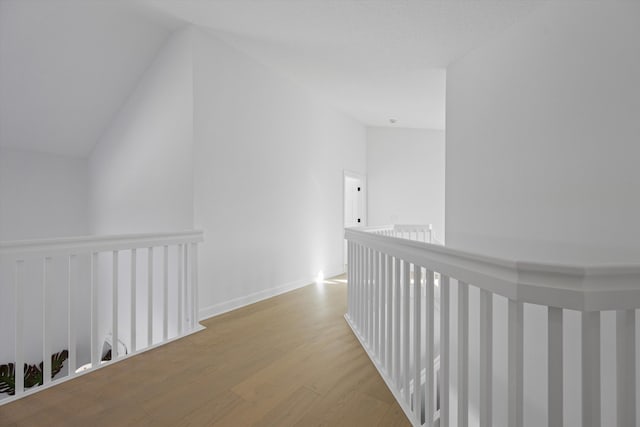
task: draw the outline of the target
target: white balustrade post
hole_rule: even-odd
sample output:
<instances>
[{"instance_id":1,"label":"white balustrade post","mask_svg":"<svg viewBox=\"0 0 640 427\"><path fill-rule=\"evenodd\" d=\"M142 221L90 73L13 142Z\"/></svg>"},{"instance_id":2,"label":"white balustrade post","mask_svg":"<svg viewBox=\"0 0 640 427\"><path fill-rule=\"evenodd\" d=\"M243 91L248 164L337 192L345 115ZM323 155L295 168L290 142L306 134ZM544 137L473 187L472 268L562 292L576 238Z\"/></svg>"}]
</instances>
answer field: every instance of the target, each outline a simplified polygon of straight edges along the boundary
<instances>
[{"instance_id":1,"label":"white balustrade post","mask_svg":"<svg viewBox=\"0 0 640 427\"><path fill-rule=\"evenodd\" d=\"M548 307L548 423L549 427L562 427L563 423L563 320L563 309L555 307Z\"/></svg>"},{"instance_id":2,"label":"white balustrade post","mask_svg":"<svg viewBox=\"0 0 640 427\"><path fill-rule=\"evenodd\" d=\"M520 301L509 300L508 305L508 397L509 402L508 411L508 425L511 427L522 427L523 423L523 359L524 355L523 346L523 305Z\"/></svg>"},{"instance_id":3,"label":"white balustrade post","mask_svg":"<svg viewBox=\"0 0 640 427\"><path fill-rule=\"evenodd\" d=\"M15 396L19 396L24 393L24 292L22 280L22 276L24 267L24 260L16 260L14 268L15 312L15 373L15 382L14 384Z\"/></svg>"},{"instance_id":4,"label":"white balustrade post","mask_svg":"<svg viewBox=\"0 0 640 427\"><path fill-rule=\"evenodd\" d=\"M67 284L68 300L68 316L67 320L68 334L68 376L74 375L77 365L77 353L76 330L76 325L75 312L76 308L74 275L75 271L76 255L68 255L68 280Z\"/></svg>"},{"instance_id":5,"label":"white balustrade post","mask_svg":"<svg viewBox=\"0 0 640 427\"><path fill-rule=\"evenodd\" d=\"M379 307L379 358L382 366L386 366L386 289L387 285L386 280L386 254L380 252L379 275L379 298L380 302Z\"/></svg>"},{"instance_id":6,"label":"white balustrade post","mask_svg":"<svg viewBox=\"0 0 640 427\"><path fill-rule=\"evenodd\" d=\"M137 252L135 248L131 249L130 285L130 327L131 345L130 352L135 354L137 343L136 344L137 325L137 299L136 301L137 293Z\"/></svg>"},{"instance_id":7,"label":"white balustrade post","mask_svg":"<svg viewBox=\"0 0 640 427\"><path fill-rule=\"evenodd\" d=\"M440 277L440 371L440 427L449 427L450 417L449 393L450 369L449 354L450 356L450 328L449 311L450 289L449 290L450 280L448 276L442 275Z\"/></svg>"},{"instance_id":8,"label":"white balustrade post","mask_svg":"<svg viewBox=\"0 0 640 427\"><path fill-rule=\"evenodd\" d=\"M192 286L193 284L189 282L189 245L185 244L183 253L183 257L180 262L182 262L184 266L183 273L183 280L185 285L184 290L185 310L187 317L187 324L190 331L193 327L193 308L191 305L190 297L191 297L193 290Z\"/></svg>"},{"instance_id":9,"label":"white balustrade post","mask_svg":"<svg viewBox=\"0 0 640 427\"><path fill-rule=\"evenodd\" d=\"M616 367L617 377L617 423L618 427L631 426L637 425L636 392L635 382L636 378L636 315L635 310L620 310L616 312L616 345L617 363Z\"/></svg>"},{"instance_id":10,"label":"white balustrade post","mask_svg":"<svg viewBox=\"0 0 640 427\"><path fill-rule=\"evenodd\" d=\"M493 343L493 294L487 290L481 289L480 294L480 391L479 395L480 399L480 405L479 409L480 415L480 427L492 427L493 423L492 419L493 391L492 381L493 377L493 355L492 351Z\"/></svg>"},{"instance_id":11,"label":"white balustrade post","mask_svg":"<svg viewBox=\"0 0 640 427\"><path fill-rule=\"evenodd\" d=\"M392 337L393 293L392 268L392 257L389 255L385 255L385 268L386 276L385 280L386 294L386 331L385 335L386 351L386 370L390 377L392 377L392 349L393 341Z\"/></svg>"},{"instance_id":12,"label":"white balustrade post","mask_svg":"<svg viewBox=\"0 0 640 427\"><path fill-rule=\"evenodd\" d=\"M98 252L92 252L91 255L91 327L91 363L93 368L99 367L100 362L100 352L98 340L98 260Z\"/></svg>"},{"instance_id":13,"label":"white balustrade post","mask_svg":"<svg viewBox=\"0 0 640 427\"><path fill-rule=\"evenodd\" d=\"M182 264L181 259L182 261L183 244L179 244L177 247L176 263L177 265L177 283L178 287L177 298L177 308L178 334L182 335L184 331L183 296Z\"/></svg>"},{"instance_id":14,"label":"white balustrade post","mask_svg":"<svg viewBox=\"0 0 640 427\"><path fill-rule=\"evenodd\" d=\"M48 276L51 264L51 258L45 257L43 261L42 282L42 290L43 304L42 308L43 316L43 368L42 374L43 384L46 385L51 382L52 364L51 357L52 356L51 349L50 319L49 306L49 289Z\"/></svg>"},{"instance_id":15,"label":"white balustrade post","mask_svg":"<svg viewBox=\"0 0 640 427\"><path fill-rule=\"evenodd\" d=\"M367 310L366 330L367 332L366 337L367 345L370 349L372 348L373 330L373 300L372 302L373 292L372 288L373 280L373 263L372 250L368 248L366 250L367 255L366 256L367 262L366 269L367 279L366 288L367 298L367 302L366 306Z\"/></svg>"},{"instance_id":16,"label":"white balustrade post","mask_svg":"<svg viewBox=\"0 0 640 427\"><path fill-rule=\"evenodd\" d=\"M376 250L372 252L373 260L373 266L372 289L373 292L372 297L373 302L372 319L372 331L373 335L371 345L372 350L376 358L380 358L379 349L379 319L380 315L379 286L380 285L379 280L379 254Z\"/></svg>"},{"instance_id":17,"label":"white balustrade post","mask_svg":"<svg viewBox=\"0 0 640 427\"><path fill-rule=\"evenodd\" d=\"M198 248L196 243L192 243L190 252L191 256L191 273L192 295L193 321L193 326L194 330L198 325L199 321L199 312L198 291L199 293L198 284Z\"/></svg>"},{"instance_id":18,"label":"white balustrade post","mask_svg":"<svg viewBox=\"0 0 640 427\"><path fill-rule=\"evenodd\" d=\"M169 259L169 252L168 245L164 245L163 248L163 315L163 339L165 342L168 338L168 330L169 316L168 312L169 304L168 302L169 298L169 275L168 271Z\"/></svg>"},{"instance_id":19,"label":"white balustrade post","mask_svg":"<svg viewBox=\"0 0 640 427\"><path fill-rule=\"evenodd\" d=\"M413 401L413 408L415 420L418 424L422 424L421 415L423 398L422 394L421 377L422 364L421 363L422 354L421 347L421 325L422 321L421 302L421 278L422 280L421 272L422 268L418 265L414 265L414 284L413 289L414 309L413 324L414 322L413 346L414 352L413 356L414 362L413 374L414 372L413 385L414 398Z\"/></svg>"},{"instance_id":20,"label":"white balustrade post","mask_svg":"<svg viewBox=\"0 0 640 427\"><path fill-rule=\"evenodd\" d=\"M468 371L469 363L468 359L469 355L468 316L469 309L468 294L468 284L458 280L458 413L458 426L463 427L468 427Z\"/></svg>"},{"instance_id":21,"label":"white balustrade post","mask_svg":"<svg viewBox=\"0 0 640 427\"><path fill-rule=\"evenodd\" d=\"M364 339L363 327L364 311L364 274L363 249L362 245L358 244L356 246L357 272L357 327L360 334Z\"/></svg>"},{"instance_id":22,"label":"white balustrade post","mask_svg":"<svg viewBox=\"0 0 640 427\"><path fill-rule=\"evenodd\" d=\"M152 347L153 343L153 277L153 262L154 264L153 255L154 250L153 247L148 247L147 270L147 345Z\"/></svg>"},{"instance_id":23,"label":"white balustrade post","mask_svg":"<svg viewBox=\"0 0 640 427\"><path fill-rule=\"evenodd\" d=\"M113 252L112 265L113 269L112 276L112 356L111 360L115 361L118 356L119 345L118 322L118 252L117 250Z\"/></svg>"},{"instance_id":24,"label":"white balustrade post","mask_svg":"<svg viewBox=\"0 0 640 427\"><path fill-rule=\"evenodd\" d=\"M582 313L582 414L583 418L582 423L583 427L597 427L601 425L601 392L600 369L600 312L583 312Z\"/></svg>"},{"instance_id":25,"label":"white balustrade post","mask_svg":"<svg viewBox=\"0 0 640 427\"><path fill-rule=\"evenodd\" d=\"M410 369L410 285L410 264L406 261L403 260L402 265L403 296L402 319L402 355L403 361L402 366L402 370L404 374L404 397L406 402L410 404L410 396L409 391L411 374Z\"/></svg>"},{"instance_id":26,"label":"white balustrade post","mask_svg":"<svg viewBox=\"0 0 640 427\"><path fill-rule=\"evenodd\" d=\"M394 323L393 345L392 349L393 353L392 360L393 358L394 371L393 376L397 389L401 388L400 372L401 342L401 323L400 312L402 292L401 291L401 261L397 256L394 260L394 311L393 309Z\"/></svg>"},{"instance_id":27,"label":"white balustrade post","mask_svg":"<svg viewBox=\"0 0 640 427\"><path fill-rule=\"evenodd\" d=\"M353 284L352 275L352 271L351 269L352 265L350 260L351 254L350 247L351 249L351 242L347 240L347 251L346 255L347 261L346 260L347 268L346 266L347 282L347 316L350 320L352 317L352 304L353 300L352 291Z\"/></svg>"},{"instance_id":28,"label":"white balustrade post","mask_svg":"<svg viewBox=\"0 0 640 427\"><path fill-rule=\"evenodd\" d=\"M425 357L426 361L425 368L425 377L426 381L425 388L425 425L431 427L433 422L434 409L436 401L434 393L435 389L434 380L434 338L435 334L434 295L434 272L426 270L426 283L425 287L426 299L426 304L425 311L426 315L425 348Z\"/></svg>"}]
</instances>

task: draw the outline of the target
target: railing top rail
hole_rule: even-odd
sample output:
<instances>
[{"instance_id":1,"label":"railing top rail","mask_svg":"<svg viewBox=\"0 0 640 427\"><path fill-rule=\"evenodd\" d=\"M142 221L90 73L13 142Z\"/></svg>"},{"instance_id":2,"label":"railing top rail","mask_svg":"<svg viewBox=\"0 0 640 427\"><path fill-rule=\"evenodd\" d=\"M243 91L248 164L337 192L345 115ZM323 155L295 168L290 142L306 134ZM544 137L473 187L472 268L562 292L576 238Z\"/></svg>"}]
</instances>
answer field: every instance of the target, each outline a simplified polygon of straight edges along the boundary
<instances>
[{"instance_id":1,"label":"railing top rail","mask_svg":"<svg viewBox=\"0 0 640 427\"><path fill-rule=\"evenodd\" d=\"M537 304L579 310L608 310L640 308L640 264L569 265L540 263L503 259L422 242L393 238L372 233L363 228L346 228L345 238L426 268L515 300Z\"/></svg>"},{"instance_id":2,"label":"railing top rail","mask_svg":"<svg viewBox=\"0 0 640 427\"><path fill-rule=\"evenodd\" d=\"M352 227L353 229L370 232L394 230L395 231L404 231L427 230L432 230L432 224L387 224L389 225L371 226L362 226Z\"/></svg>"},{"instance_id":3,"label":"railing top rail","mask_svg":"<svg viewBox=\"0 0 640 427\"><path fill-rule=\"evenodd\" d=\"M0 241L0 255L18 254L22 255L46 253L73 253L149 247L185 243L195 243L203 241L203 231L199 230L186 230L188 231L167 232L132 234L113 235L83 236L30 240L10 241Z\"/></svg>"},{"instance_id":4,"label":"railing top rail","mask_svg":"<svg viewBox=\"0 0 640 427\"><path fill-rule=\"evenodd\" d=\"M413 231L418 230L431 230L433 225L429 224L394 224L391 228L397 231L402 231L404 230L409 231L409 230Z\"/></svg>"}]
</instances>

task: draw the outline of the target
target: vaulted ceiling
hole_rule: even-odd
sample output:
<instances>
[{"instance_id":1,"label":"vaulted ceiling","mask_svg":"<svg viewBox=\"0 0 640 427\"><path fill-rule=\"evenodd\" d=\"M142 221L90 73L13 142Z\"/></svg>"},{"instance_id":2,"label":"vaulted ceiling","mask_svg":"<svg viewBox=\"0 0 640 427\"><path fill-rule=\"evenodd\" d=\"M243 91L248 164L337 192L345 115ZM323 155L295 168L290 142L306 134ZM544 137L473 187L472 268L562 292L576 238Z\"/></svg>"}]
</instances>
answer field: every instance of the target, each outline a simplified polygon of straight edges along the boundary
<instances>
[{"instance_id":1,"label":"vaulted ceiling","mask_svg":"<svg viewBox=\"0 0 640 427\"><path fill-rule=\"evenodd\" d=\"M278 71L332 105L367 125L386 126L391 118L398 120L396 126L444 129L446 65L527 16L543 3L539 1L363 0L263 0L131 0L126 2L103 0L0 0L0 147L14 147L75 156L87 156L172 31L185 24L196 24Z\"/></svg>"},{"instance_id":2,"label":"vaulted ceiling","mask_svg":"<svg viewBox=\"0 0 640 427\"><path fill-rule=\"evenodd\" d=\"M397 119L397 126L441 129L445 128L445 70L448 64L525 17L545 2L537 1L367 0L347 0L263 1L243 0L221 1L185 0L141 0L146 4L185 21L206 27L231 44L287 75L347 113L368 125L389 126L389 118Z\"/></svg>"},{"instance_id":3,"label":"vaulted ceiling","mask_svg":"<svg viewBox=\"0 0 640 427\"><path fill-rule=\"evenodd\" d=\"M86 0L0 0L0 146L19 148L75 156L87 156L103 131L134 88L138 79L172 31L171 24L121 2Z\"/></svg>"}]
</instances>

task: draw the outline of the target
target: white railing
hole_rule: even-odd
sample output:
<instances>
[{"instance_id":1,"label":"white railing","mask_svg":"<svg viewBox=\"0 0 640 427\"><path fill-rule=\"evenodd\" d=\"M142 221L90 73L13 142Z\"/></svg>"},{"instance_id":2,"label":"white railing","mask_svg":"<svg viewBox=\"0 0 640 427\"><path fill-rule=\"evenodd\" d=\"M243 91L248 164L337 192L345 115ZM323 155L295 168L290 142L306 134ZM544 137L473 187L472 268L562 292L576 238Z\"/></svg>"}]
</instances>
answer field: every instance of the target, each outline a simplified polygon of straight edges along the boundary
<instances>
[{"instance_id":1,"label":"white railing","mask_svg":"<svg viewBox=\"0 0 640 427\"><path fill-rule=\"evenodd\" d=\"M358 228L360 229L375 234L391 237L396 237L429 243L440 244L435 238L432 226L431 224L425 225L399 225L395 225L364 227Z\"/></svg>"},{"instance_id":2,"label":"white railing","mask_svg":"<svg viewBox=\"0 0 640 427\"><path fill-rule=\"evenodd\" d=\"M107 360L113 362L201 329L198 320L197 244L203 241L203 233L199 231L170 233L66 238L28 241L0 242L0 363L5 366L4 376L12 374L6 369L10 364L13 368L14 393L0 393L0 405L100 366ZM64 370L57 364L58 375L52 380L53 354L64 354ZM27 366L39 367L41 381L36 385L28 376ZM0 371L0 387L4 373Z\"/></svg>"},{"instance_id":3,"label":"white railing","mask_svg":"<svg viewBox=\"0 0 640 427\"><path fill-rule=\"evenodd\" d=\"M345 318L414 426L465 426L477 423L482 427L494 426L494 408L503 408L501 415L509 427L523 426L523 409L528 403L524 398L524 348L547 348L546 379L547 420L549 426L567 425L566 400L573 389L580 396L572 412L577 412L578 420L570 420L569 425L600 426L606 400L607 411L614 414L618 426L636 426L638 421L636 406L636 309L640 307L640 266L567 266L517 262L468 253L441 246L394 237L396 227L369 229L347 228L344 233L348 243L348 311ZM613 319L614 348L607 350L615 367L615 394L602 393L601 374L601 313L610 310L606 317ZM543 306L546 312L540 324L527 326L544 328L542 342L525 342L523 309L528 305ZM505 361L506 391L501 401L494 401L497 359ZM568 348L565 341L574 337L564 333L570 317L581 325L574 334L582 338L576 348ZM470 403L469 366L476 366L477 389L472 391L479 399L472 407ZM470 289L474 295L479 321L470 323ZM577 359L575 365L582 365L576 376L570 379L574 365L565 353L570 351ZM470 325L478 334L476 347L470 351ZM451 381L452 369L456 374L456 382ZM500 319L501 325L494 325L493 318ZM455 331L449 328L454 321L457 327ZM470 358L479 363L470 365ZM500 340L505 345L493 345Z\"/></svg>"}]
</instances>

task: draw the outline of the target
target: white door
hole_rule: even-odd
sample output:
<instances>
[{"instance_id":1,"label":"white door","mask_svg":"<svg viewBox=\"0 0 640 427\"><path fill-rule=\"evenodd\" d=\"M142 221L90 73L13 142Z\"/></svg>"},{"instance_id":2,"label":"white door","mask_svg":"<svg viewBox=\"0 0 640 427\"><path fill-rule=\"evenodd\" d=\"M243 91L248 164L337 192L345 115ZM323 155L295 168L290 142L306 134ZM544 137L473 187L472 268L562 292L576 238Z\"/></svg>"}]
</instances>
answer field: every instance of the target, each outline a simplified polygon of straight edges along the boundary
<instances>
[{"instance_id":1,"label":"white door","mask_svg":"<svg viewBox=\"0 0 640 427\"><path fill-rule=\"evenodd\" d=\"M362 226L366 225L365 202L365 191L364 184L365 180L363 176L353 173L345 172L344 177L344 228L349 227ZM344 264L347 265L347 244L345 239L344 250Z\"/></svg>"}]
</instances>

